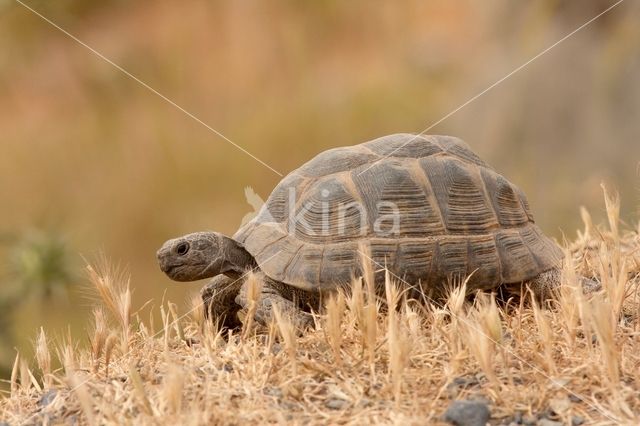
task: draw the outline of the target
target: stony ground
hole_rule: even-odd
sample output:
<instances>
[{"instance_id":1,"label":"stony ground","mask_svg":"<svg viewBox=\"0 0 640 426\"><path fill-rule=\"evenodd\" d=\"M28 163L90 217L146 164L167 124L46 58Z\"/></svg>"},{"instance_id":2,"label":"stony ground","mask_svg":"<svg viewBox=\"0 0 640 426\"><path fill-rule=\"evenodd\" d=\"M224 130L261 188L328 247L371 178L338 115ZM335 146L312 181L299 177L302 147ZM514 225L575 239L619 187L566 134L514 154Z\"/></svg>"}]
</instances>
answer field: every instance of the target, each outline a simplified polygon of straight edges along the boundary
<instances>
[{"instance_id":1,"label":"stony ground","mask_svg":"<svg viewBox=\"0 0 640 426\"><path fill-rule=\"evenodd\" d=\"M584 212L585 228L567 248L568 258L561 290L549 306L540 307L526 298L496 301L490 294L466 299L462 290L453 291L445 305L419 304L403 299L397 283L388 282L385 300L371 298L366 284L354 283L354 291L348 296L339 295L327 303L326 311L316 316L316 327L299 337L284 317L277 320L269 329L245 322L244 330L222 334L213 332L196 301L194 310L181 316L172 303L131 313L131 297L126 276L105 266L88 270L104 304L96 308L88 346L66 339L53 341L43 334L36 339L37 359L30 362L17 358L11 381L11 392L0 400L0 419L9 424L241 424L252 423L323 424L438 424L446 421L470 424L491 424L559 425L564 424L636 424L640 423L640 305L638 287L640 268L640 239L637 230L619 229L616 200L607 199L609 225L596 228ZM575 272L600 279L604 290L587 298L576 288ZM62 368L51 367L59 361Z\"/></svg>"}]
</instances>

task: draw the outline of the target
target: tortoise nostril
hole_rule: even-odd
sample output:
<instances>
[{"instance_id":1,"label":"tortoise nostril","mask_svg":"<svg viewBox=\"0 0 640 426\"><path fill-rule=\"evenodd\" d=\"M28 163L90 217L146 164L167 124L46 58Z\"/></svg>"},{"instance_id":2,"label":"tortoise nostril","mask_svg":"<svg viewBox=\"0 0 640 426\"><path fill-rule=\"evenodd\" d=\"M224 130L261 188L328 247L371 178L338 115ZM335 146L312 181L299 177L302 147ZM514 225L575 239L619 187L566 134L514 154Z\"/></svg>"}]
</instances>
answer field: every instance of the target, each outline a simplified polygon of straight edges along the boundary
<instances>
[{"instance_id":1,"label":"tortoise nostril","mask_svg":"<svg viewBox=\"0 0 640 426\"><path fill-rule=\"evenodd\" d=\"M190 247L189 243L185 242L181 242L176 248L176 253L181 256L187 254L190 248Z\"/></svg>"}]
</instances>

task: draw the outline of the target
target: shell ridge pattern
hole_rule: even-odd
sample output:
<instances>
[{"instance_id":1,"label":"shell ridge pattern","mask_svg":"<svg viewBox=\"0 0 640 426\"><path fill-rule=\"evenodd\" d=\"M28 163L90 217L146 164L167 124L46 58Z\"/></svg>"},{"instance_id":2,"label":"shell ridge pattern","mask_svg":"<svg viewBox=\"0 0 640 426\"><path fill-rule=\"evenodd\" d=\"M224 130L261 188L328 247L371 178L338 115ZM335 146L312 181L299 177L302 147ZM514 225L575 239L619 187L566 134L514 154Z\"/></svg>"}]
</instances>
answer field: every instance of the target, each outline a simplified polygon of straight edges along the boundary
<instances>
[{"instance_id":1,"label":"shell ridge pattern","mask_svg":"<svg viewBox=\"0 0 640 426\"><path fill-rule=\"evenodd\" d=\"M306 242L324 242L329 241L334 242L351 241L355 238L358 238L362 223L361 213L358 206L344 181L334 174L320 179L315 183L304 193L300 195L301 205L295 212L295 236Z\"/></svg>"},{"instance_id":2,"label":"shell ridge pattern","mask_svg":"<svg viewBox=\"0 0 640 426\"><path fill-rule=\"evenodd\" d=\"M268 243L263 245L262 249L253 256L261 256L268 249L275 244L278 243L287 237L286 233L278 238Z\"/></svg>"},{"instance_id":3,"label":"shell ridge pattern","mask_svg":"<svg viewBox=\"0 0 640 426\"><path fill-rule=\"evenodd\" d=\"M288 262L283 266L283 270L282 275L286 277L287 275L288 277L288 271L291 266L294 262L294 260L297 260L302 250L305 246L304 243L301 243L297 250L295 252L290 258Z\"/></svg>"},{"instance_id":4,"label":"shell ridge pattern","mask_svg":"<svg viewBox=\"0 0 640 426\"><path fill-rule=\"evenodd\" d=\"M441 225L439 230L441 235L447 233L445 220L443 212L438 202L425 170L420 165L419 160L416 160L412 165L411 171L416 178L422 183L424 193L435 214L437 215L438 221Z\"/></svg>"},{"instance_id":5,"label":"shell ridge pattern","mask_svg":"<svg viewBox=\"0 0 640 426\"><path fill-rule=\"evenodd\" d=\"M317 282L320 282L320 279L323 266L324 262L325 253L326 249L326 245L322 245L321 247L321 251L319 259L319 264L317 276Z\"/></svg>"},{"instance_id":6,"label":"shell ridge pattern","mask_svg":"<svg viewBox=\"0 0 640 426\"><path fill-rule=\"evenodd\" d=\"M470 285L486 288L514 279L527 279L553 266L562 256L555 244L544 235L534 223L526 198L522 191L476 156L463 141L452 137L399 134L376 139L354 147L336 148L322 153L285 177L267 201L265 212L236 233L269 276L303 289L332 289L339 282L346 283L360 268L357 253L358 242L369 243L374 261L389 268L392 273L409 279L411 283L422 283L426 290L446 279L459 279L474 271ZM400 218L396 232L386 234L380 230L378 219L386 219L395 215ZM292 201L289 190L295 190L295 205L289 209L281 207ZM268 255L275 255L273 262L266 262Z\"/></svg>"},{"instance_id":7,"label":"shell ridge pattern","mask_svg":"<svg viewBox=\"0 0 640 426\"><path fill-rule=\"evenodd\" d=\"M439 158L426 158L421 160L421 164L429 180L434 191L445 220L445 226L448 231L453 234L461 233L466 234L485 233L497 228L497 223L484 198L478 190L480 184L468 170L464 163L456 159L443 160Z\"/></svg>"}]
</instances>

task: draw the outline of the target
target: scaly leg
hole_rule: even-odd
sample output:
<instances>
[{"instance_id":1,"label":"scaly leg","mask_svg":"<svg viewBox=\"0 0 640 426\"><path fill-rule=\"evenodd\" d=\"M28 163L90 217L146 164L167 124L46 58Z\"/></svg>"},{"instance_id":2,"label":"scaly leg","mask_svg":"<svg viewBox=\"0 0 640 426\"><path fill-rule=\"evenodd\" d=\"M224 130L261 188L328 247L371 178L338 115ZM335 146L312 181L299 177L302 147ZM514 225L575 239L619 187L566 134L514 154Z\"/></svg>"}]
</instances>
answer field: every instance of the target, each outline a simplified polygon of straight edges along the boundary
<instances>
[{"instance_id":1,"label":"scaly leg","mask_svg":"<svg viewBox=\"0 0 640 426\"><path fill-rule=\"evenodd\" d=\"M294 302L283 295L284 284L274 282L263 274L256 277L262 281L261 289L256 301L257 305L254 316L255 321L268 326L274 317L274 306L276 306L282 316L289 319L296 329L301 330L312 325L313 321L312 316L299 308ZM242 286L235 300L237 304L248 310L250 306L250 301L248 297L248 279Z\"/></svg>"},{"instance_id":2,"label":"scaly leg","mask_svg":"<svg viewBox=\"0 0 640 426\"><path fill-rule=\"evenodd\" d=\"M214 321L218 321L219 326L231 329L242 326L237 316L238 311L242 308L234 301L239 292L243 282L243 279L233 279L223 275L217 275L206 285L202 288L200 293L205 307L205 316L212 319Z\"/></svg>"},{"instance_id":3,"label":"scaly leg","mask_svg":"<svg viewBox=\"0 0 640 426\"><path fill-rule=\"evenodd\" d=\"M543 302L553 297L555 290L559 288L561 284L561 277L562 273L560 269L555 268L544 272L533 278L526 283L528 285L538 301ZM578 281L582 287L584 294L588 294L601 290L601 284L592 279L580 276L578 276ZM507 286L510 291L518 289L516 285L512 284ZM522 289L527 288L522 285Z\"/></svg>"}]
</instances>

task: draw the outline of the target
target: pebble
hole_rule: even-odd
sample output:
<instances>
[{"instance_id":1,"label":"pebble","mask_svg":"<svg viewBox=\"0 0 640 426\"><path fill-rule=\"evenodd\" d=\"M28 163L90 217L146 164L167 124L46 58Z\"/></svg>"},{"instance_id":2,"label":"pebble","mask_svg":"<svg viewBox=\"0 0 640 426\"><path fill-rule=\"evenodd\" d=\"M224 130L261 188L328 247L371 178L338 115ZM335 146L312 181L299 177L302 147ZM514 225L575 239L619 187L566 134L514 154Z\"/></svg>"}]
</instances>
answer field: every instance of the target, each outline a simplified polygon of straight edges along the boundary
<instances>
[{"instance_id":1,"label":"pebble","mask_svg":"<svg viewBox=\"0 0 640 426\"><path fill-rule=\"evenodd\" d=\"M336 398L331 398L326 401L325 404L326 407L333 410L340 410L344 409L348 406L349 402L342 399Z\"/></svg>"},{"instance_id":2,"label":"pebble","mask_svg":"<svg viewBox=\"0 0 640 426\"><path fill-rule=\"evenodd\" d=\"M573 416L571 421L572 425L573 426L579 426L585 423L585 421L584 417L577 415L575 416Z\"/></svg>"},{"instance_id":3,"label":"pebble","mask_svg":"<svg viewBox=\"0 0 640 426\"><path fill-rule=\"evenodd\" d=\"M454 401L447 409L443 417L446 422L458 426L485 426L490 417L490 412L486 403L479 401L461 400L463 401Z\"/></svg>"},{"instance_id":4,"label":"pebble","mask_svg":"<svg viewBox=\"0 0 640 426\"><path fill-rule=\"evenodd\" d=\"M274 343L271 349L271 353L274 355L278 355L282 350L282 346L278 343Z\"/></svg>"}]
</instances>

